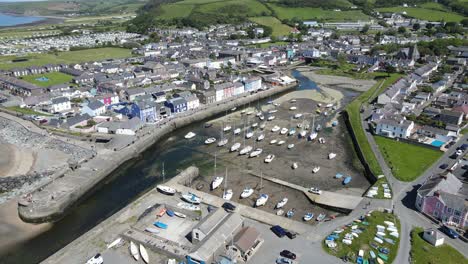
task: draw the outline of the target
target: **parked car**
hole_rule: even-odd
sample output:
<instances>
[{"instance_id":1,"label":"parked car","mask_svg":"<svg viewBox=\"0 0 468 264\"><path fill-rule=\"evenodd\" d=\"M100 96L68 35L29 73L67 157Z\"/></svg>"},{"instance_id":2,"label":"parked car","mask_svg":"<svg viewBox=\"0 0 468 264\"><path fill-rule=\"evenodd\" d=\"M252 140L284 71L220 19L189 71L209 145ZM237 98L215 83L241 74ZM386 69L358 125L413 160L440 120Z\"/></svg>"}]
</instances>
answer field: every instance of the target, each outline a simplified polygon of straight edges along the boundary
<instances>
[{"instance_id":1,"label":"parked car","mask_svg":"<svg viewBox=\"0 0 468 264\"><path fill-rule=\"evenodd\" d=\"M278 258L276 261L277 264L291 264L293 263L292 260L285 258Z\"/></svg>"},{"instance_id":2,"label":"parked car","mask_svg":"<svg viewBox=\"0 0 468 264\"><path fill-rule=\"evenodd\" d=\"M295 260L296 258L296 254L288 250L284 250L280 252L280 255L287 258Z\"/></svg>"},{"instance_id":3,"label":"parked car","mask_svg":"<svg viewBox=\"0 0 468 264\"><path fill-rule=\"evenodd\" d=\"M441 227L441 231L451 238L455 239L459 237L459 234L454 230L445 225L444 225Z\"/></svg>"},{"instance_id":4,"label":"parked car","mask_svg":"<svg viewBox=\"0 0 468 264\"><path fill-rule=\"evenodd\" d=\"M102 257L100 253L97 254L93 257L89 259L86 263L87 264L103 264L103 262L104 262Z\"/></svg>"},{"instance_id":5,"label":"parked car","mask_svg":"<svg viewBox=\"0 0 468 264\"><path fill-rule=\"evenodd\" d=\"M271 227L272 232L276 234L280 238L285 236L286 235L286 231L280 226L278 225Z\"/></svg>"},{"instance_id":6,"label":"parked car","mask_svg":"<svg viewBox=\"0 0 468 264\"><path fill-rule=\"evenodd\" d=\"M443 164L439 166L440 169L444 169L444 170L448 168L448 164Z\"/></svg>"},{"instance_id":7,"label":"parked car","mask_svg":"<svg viewBox=\"0 0 468 264\"><path fill-rule=\"evenodd\" d=\"M464 151L468 149L468 144L461 144L463 145L459 148Z\"/></svg>"},{"instance_id":8,"label":"parked car","mask_svg":"<svg viewBox=\"0 0 468 264\"><path fill-rule=\"evenodd\" d=\"M456 155L458 156L463 154L463 150L460 149L456 151Z\"/></svg>"},{"instance_id":9,"label":"parked car","mask_svg":"<svg viewBox=\"0 0 468 264\"><path fill-rule=\"evenodd\" d=\"M322 193L323 192L319 189L315 187L311 187L309 190L309 192L313 193L314 194L321 195Z\"/></svg>"},{"instance_id":10,"label":"parked car","mask_svg":"<svg viewBox=\"0 0 468 264\"><path fill-rule=\"evenodd\" d=\"M235 210L236 208L236 206L230 203L226 202L221 206L226 210L226 211L231 212Z\"/></svg>"},{"instance_id":11,"label":"parked car","mask_svg":"<svg viewBox=\"0 0 468 264\"><path fill-rule=\"evenodd\" d=\"M297 235L298 234L292 231L288 231L290 230L286 231L286 236L291 239L297 238L296 237Z\"/></svg>"}]
</instances>

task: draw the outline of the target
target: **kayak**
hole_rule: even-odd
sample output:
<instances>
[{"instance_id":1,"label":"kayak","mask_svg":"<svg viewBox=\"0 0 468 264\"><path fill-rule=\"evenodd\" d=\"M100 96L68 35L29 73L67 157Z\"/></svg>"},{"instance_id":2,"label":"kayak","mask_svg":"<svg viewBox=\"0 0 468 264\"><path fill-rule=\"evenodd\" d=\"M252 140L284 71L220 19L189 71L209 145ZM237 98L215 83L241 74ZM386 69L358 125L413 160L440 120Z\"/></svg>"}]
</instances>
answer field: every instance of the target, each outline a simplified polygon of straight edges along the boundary
<instances>
[{"instance_id":1,"label":"kayak","mask_svg":"<svg viewBox=\"0 0 468 264\"><path fill-rule=\"evenodd\" d=\"M167 229L168 225L164 223L158 221L153 224L153 225L159 228L163 229Z\"/></svg>"}]
</instances>

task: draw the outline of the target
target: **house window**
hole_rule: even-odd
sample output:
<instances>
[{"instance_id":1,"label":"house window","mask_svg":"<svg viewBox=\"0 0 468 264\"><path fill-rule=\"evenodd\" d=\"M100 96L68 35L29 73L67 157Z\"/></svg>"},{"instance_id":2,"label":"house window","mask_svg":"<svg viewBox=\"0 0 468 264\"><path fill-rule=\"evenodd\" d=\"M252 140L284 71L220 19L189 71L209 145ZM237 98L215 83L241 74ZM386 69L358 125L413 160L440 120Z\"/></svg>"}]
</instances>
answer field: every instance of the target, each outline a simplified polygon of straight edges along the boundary
<instances>
[{"instance_id":1,"label":"house window","mask_svg":"<svg viewBox=\"0 0 468 264\"><path fill-rule=\"evenodd\" d=\"M456 210L455 209L454 213L456 216L460 216L460 211Z\"/></svg>"},{"instance_id":2,"label":"house window","mask_svg":"<svg viewBox=\"0 0 468 264\"><path fill-rule=\"evenodd\" d=\"M198 239L199 239L199 234L197 233L195 233L195 238Z\"/></svg>"},{"instance_id":3,"label":"house window","mask_svg":"<svg viewBox=\"0 0 468 264\"><path fill-rule=\"evenodd\" d=\"M438 211L434 211L433 214L436 218L439 216Z\"/></svg>"},{"instance_id":4,"label":"house window","mask_svg":"<svg viewBox=\"0 0 468 264\"><path fill-rule=\"evenodd\" d=\"M447 211L449 213L453 212L452 211L452 208L448 208Z\"/></svg>"},{"instance_id":5,"label":"house window","mask_svg":"<svg viewBox=\"0 0 468 264\"><path fill-rule=\"evenodd\" d=\"M436 208L438 208L439 209L441 205L440 202L437 202L436 204Z\"/></svg>"}]
</instances>

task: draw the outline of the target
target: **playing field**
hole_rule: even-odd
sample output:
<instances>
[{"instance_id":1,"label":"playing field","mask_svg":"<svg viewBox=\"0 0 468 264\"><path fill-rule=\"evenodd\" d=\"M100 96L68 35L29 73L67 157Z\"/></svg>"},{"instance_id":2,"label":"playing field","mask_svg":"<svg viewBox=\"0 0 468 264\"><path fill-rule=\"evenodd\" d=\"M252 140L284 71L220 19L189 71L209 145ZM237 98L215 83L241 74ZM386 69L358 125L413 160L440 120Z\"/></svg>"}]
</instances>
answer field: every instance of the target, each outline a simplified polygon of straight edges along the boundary
<instances>
[{"instance_id":1,"label":"playing field","mask_svg":"<svg viewBox=\"0 0 468 264\"><path fill-rule=\"evenodd\" d=\"M279 19L287 19L298 18L302 20L306 20L311 19L316 20L337 21L346 21L369 20L369 17L361 12L360 10L338 11L330 10L326 10L319 8L303 7L299 8L283 7L278 5L272 4L268 5L274 10L277 15Z\"/></svg>"},{"instance_id":2,"label":"playing field","mask_svg":"<svg viewBox=\"0 0 468 264\"><path fill-rule=\"evenodd\" d=\"M272 35L275 36L287 36L291 33L291 28L288 26L281 23L278 19L274 17L265 16L263 17L256 17L250 18L250 20L256 23L267 26L271 27L273 31Z\"/></svg>"},{"instance_id":3,"label":"playing field","mask_svg":"<svg viewBox=\"0 0 468 264\"><path fill-rule=\"evenodd\" d=\"M4 69L6 70L14 68L22 68L32 66L40 66L48 64L66 64L98 61L108 59L126 58L132 56L131 51L132 50L120 48L99 48L95 49L90 49L77 51L61 52L54 54L32 54L24 57L8 56L0 56L0 69ZM24 58L28 59L27 61L13 62L13 59Z\"/></svg>"},{"instance_id":4,"label":"playing field","mask_svg":"<svg viewBox=\"0 0 468 264\"><path fill-rule=\"evenodd\" d=\"M34 75L30 75L21 77L21 79L22 79L30 83L37 85L37 86L46 87L54 85L67 83L71 82L73 77L70 75L65 74L60 72L50 72L52 73L47 73Z\"/></svg>"},{"instance_id":5,"label":"playing field","mask_svg":"<svg viewBox=\"0 0 468 264\"><path fill-rule=\"evenodd\" d=\"M441 5L436 3L427 3L421 7L399 7L379 8L378 11L381 12L406 12L408 16L424 20L433 21L439 21L443 20L447 22L459 22L466 17L454 12L449 11Z\"/></svg>"}]
</instances>

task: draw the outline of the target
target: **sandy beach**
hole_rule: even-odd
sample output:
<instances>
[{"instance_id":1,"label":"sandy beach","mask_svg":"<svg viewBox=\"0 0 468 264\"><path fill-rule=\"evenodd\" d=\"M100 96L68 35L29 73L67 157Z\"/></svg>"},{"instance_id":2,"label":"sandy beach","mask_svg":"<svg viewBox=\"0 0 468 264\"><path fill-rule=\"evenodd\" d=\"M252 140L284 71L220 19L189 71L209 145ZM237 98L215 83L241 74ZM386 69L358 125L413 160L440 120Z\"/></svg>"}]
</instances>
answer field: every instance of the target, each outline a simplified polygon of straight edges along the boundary
<instances>
[{"instance_id":1,"label":"sandy beach","mask_svg":"<svg viewBox=\"0 0 468 264\"><path fill-rule=\"evenodd\" d=\"M343 89L349 89L361 92L367 91L369 89L376 83L374 80L360 80L347 77L330 75L320 75L313 71L308 68L297 68L297 70L301 72L301 74L307 77L317 83L320 88L327 87Z\"/></svg>"}]
</instances>

